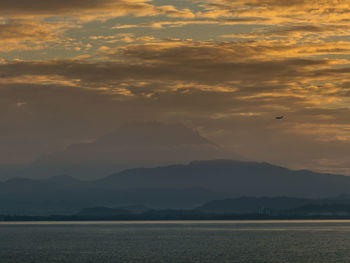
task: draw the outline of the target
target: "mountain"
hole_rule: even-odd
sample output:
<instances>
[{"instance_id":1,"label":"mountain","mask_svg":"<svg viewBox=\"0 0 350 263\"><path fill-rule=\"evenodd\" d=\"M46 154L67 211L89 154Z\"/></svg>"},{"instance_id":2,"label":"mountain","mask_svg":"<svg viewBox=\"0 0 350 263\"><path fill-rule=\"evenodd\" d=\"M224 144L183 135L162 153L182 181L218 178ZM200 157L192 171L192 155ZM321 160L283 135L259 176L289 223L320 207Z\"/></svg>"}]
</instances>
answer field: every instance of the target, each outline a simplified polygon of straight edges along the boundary
<instances>
[{"instance_id":1,"label":"mountain","mask_svg":"<svg viewBox=\"0 0 350 263\"><path fill-rule=\"evenodd\" d=\"M86 207L121 207L139 205L143 205L157 209L185 209L194 208L213 200L244 197L278 197L285 196L302 199L334 198L340 195L346 197L350 192L350 178L345 176L317 173L309 171L294 171L267 163L247 162L227 160L212 160L210 161L195 161L185 165L174 165L151 168L140 168L126 170L94 181L83 181L64 175L46 179L12 179L0 183L0 214L33 214L37 215L56 214L70 214L75 213ZM303 200L289 200L283 200L284 205L295 202L303 203ZM245 199L245 206L250 207L249 200ZM261 199L266 203L269 199Z\"/></svg>"},{"instance_id":2,"label":"mountain","mask_svg":"<svg viewBox=\"0 0 350 263\"><path fill-rule=\"evenodd\" d=\"M63 175L54 178L42 179L17 178L0 183L0 214L33 215L46 215L57 214L66 215L75 213L85 207L97 207L101 206L116 207L127 207L128 210L134 210L141 209L134 205L140 204L158 208L189 208L194 207L206 201L224 197L220 194L211 192L210 190L197 188L185 188L179 189L171 187L167 188L134 188L131 184L130 188L120 189L110 186L104 186L98 181L88 181L72 180Z\"/></svg>"},{"instance_id":3,"label":"mountain","mask_svg":"<svg viewBox=\"0 0 350 263\"><path fill-rule=\"evenodd\" d=\"M152 167L177 163L187 163L193 160L227 158L244 159L230 150L226 150L205 138L195 131L180 124L166 124L159 122L145 122L143 123L130 123L122 126L118 129L97 139L94 142L74 144L61 151L46 155L39 158L34 162L23 170L21 176L39 178L44 178L54 174L66 174L85 179L92 179L101 178L108 175L122 170L139 167Z\"/></svg>"},{"instance_id":4,"label":"mountain","mask_svg":"<svg viewBox=\"0 0 350 263\"><path fill-rule=\"evenodd\" d=\"M308 216L350 216L350 202L344 203L335 203L331 202L329 203L309 204L299 207L297 207L288 211L288 214L292 215L303 216L307 215Z\"/></svg>"},{"instance_id":5,"label":"mountain","mask_svg":"<svg viewBox=\"0 0 350 263\"><path fill-rule=\"evenodd\" d=\"M146 207L142 210L135 212L126 208L117 208L99 207L83 209L78 213L70 217L74 220L143 220L147 220L151 219L156 220L192 220L205 219L209 220L216 219L281 219L322 218L349 218L350 214L350 199L305 199L285 197L244 197L240 198L211 201L195 209L150 209Z\"/></svg>"},{"instance_id":6,"label":"mountain","mask_svg":"<svg viewBox=\"0 0 350 263\"><path fill-rule=\"evenodd\" d=\"M228 196L286 196L308 198L331 197L350 192L350 177L336 175L317 173L305 170L296 171L266 163L234 161L230 160L213 160L209 161L194 161L186 165L175 165L152 168L140 168L127 170L107 177L96 182L100 187L119 189L138 188L147 189L156 188L161 189L165 188L186 189L196 188L205 189Z\"/></svg>"},{"instance_id":7,"label":"mountain","mask_svg":"<svg viewBox=\"0 0 350 263\"><path fill-rule=\"evenodd\" d=\"M103 207L99 207L85 208L80 211L77 215L80 216L89 216L94 217L94 216L98 217L115 216L121 215L138 214L142 214L152 210L152 209L145 206L140 205L136 205L134 206L128 206L115 208Z\"/></svg>"},{"instance_id":8,"label":"mountain","mask_svg":"<svg viewBox=\"0 0 350 263\"><path fill-rule=\"evenodd\" d=\"M126 209L118 209L103 207L95 207L91 208L85 208L80 211L77 215L82 216L96 216L100 217L113 216L123 215L130 214L130 211Z\"/></svg>"},{"instance_id":9,"label":"mountain","mask_svg":"<svg viewBox=\"0 0 350 263\"><path fill-rule=\"evenodd\" d=\"M242 198L237 198L221 200L217 200L208 202L201 206L196 209L197 211L209 213L228 214L230 213L235 214L240 214L257 213L263 209L266 209L276 211L281 211L295 208L307 205L316 204L320 200L298 198L284 197L240 197Z\"/></svg>"}]
</instances>

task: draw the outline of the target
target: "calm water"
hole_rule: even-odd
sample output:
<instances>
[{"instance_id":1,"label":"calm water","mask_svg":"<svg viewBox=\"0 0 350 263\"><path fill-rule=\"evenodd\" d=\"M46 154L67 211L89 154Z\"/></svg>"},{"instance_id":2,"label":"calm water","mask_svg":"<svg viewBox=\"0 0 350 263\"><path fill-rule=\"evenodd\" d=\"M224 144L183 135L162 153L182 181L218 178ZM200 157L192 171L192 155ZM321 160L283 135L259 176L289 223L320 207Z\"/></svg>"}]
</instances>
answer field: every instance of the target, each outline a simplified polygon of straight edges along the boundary
<instances>
[{"instance_id":1,"label":"calm water","mask_svg":"<svg viewBox=\"0 0 350 263\"><path fill-rule=\"evenodd\" d=\"M80 262L185 262L231 262L248 263L261 262L269 263L276 262L280 263L287 262L350 262L350 221L308 221L236 222L232 221L218 222L173 222L107 222L83 223L0 223L0 263L21 262L67 262L71 263Z\"/></svg>"}]
</instances>

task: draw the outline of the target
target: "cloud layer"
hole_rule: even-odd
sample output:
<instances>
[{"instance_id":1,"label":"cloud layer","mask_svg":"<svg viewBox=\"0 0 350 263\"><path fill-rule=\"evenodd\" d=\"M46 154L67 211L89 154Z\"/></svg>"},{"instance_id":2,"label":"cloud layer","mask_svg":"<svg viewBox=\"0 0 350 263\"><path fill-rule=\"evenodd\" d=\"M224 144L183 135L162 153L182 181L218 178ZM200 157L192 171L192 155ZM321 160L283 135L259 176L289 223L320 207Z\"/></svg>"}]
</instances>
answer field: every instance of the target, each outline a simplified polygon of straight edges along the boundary
<instances>
[{"instance_id":1,"label":"cloud layer","mask_svg":"<svg viewBox=\"0 0 350 263\"><path fill-rule=\"evenodd\" d=\"M350 164L344 156L349 156L350 143L349 100L350 54L348 16L350 4L345 1L304 1L242 0L232 1L220 0L173 2L127 0L81 1L16 1L0 3L0 107L0 155L4 164L24 163L42 154L61 149L72 143L91 140L129 121L140 120L159 120L167 122L181 122L199 130L211 139L234 148L243 155L259 160L269 161L295 168L306 168L350 174ZM286 120L277 123L274 118L278 115L286 115Z\"/></svg>"}]
</instances>

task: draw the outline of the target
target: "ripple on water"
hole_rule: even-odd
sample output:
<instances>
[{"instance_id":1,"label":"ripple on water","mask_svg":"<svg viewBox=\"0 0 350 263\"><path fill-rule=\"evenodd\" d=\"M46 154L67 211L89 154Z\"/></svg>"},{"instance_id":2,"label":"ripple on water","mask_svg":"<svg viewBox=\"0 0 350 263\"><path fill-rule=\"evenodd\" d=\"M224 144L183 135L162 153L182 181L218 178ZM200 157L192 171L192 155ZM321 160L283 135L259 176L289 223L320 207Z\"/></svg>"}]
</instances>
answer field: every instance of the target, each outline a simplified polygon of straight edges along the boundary
<instances>
[{"instance_id":1,"label":"ripple on water","mask_svg":"<svg viewBox=\"0 0 350 263\"><path fill-rule=\"evenodd\" d=\"M0 262L12 263L41 262L49 263L54 262L72 263L81 262L107 263L112 262L225 262L250 263L319 262L349 262L350 254L348 247L350 240L350 221L269 221L263 222L251 221L247 222L229 221L216 222L210 221L195 222L175 221L171 222L79 222L71 223L51 222L25 223L0 223Z\"/></svg>"}]
</instances>

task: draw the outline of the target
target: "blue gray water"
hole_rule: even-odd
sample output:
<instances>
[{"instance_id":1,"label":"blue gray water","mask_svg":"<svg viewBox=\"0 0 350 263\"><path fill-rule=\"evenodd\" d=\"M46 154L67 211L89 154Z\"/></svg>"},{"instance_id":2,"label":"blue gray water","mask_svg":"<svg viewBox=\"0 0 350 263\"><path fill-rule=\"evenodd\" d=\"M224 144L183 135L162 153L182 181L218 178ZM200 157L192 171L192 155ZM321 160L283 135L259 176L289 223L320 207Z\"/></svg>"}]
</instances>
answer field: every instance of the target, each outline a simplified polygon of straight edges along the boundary
<instances>
[{"instance_id":1,"label":"blue gray water","mask_svg":"<svg viewBox=\"0 0 350 263\"><path fill-rule=\"evenodd\" d=\"M31 262L39 263L64 262L70 263L81 262L123 262L210 262L264 263L305 262L319 263L326 262L350 262L350 221L311 221L237 222L233 221L217 222L188 222L175 221L171 222L118 222L72 223L0 223L0 263L7 263L18 262L22 263Z\"/></svg>"}]
</instances>

